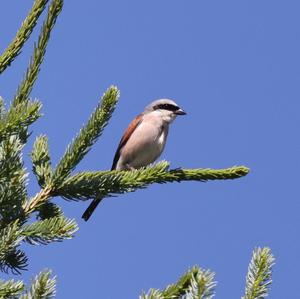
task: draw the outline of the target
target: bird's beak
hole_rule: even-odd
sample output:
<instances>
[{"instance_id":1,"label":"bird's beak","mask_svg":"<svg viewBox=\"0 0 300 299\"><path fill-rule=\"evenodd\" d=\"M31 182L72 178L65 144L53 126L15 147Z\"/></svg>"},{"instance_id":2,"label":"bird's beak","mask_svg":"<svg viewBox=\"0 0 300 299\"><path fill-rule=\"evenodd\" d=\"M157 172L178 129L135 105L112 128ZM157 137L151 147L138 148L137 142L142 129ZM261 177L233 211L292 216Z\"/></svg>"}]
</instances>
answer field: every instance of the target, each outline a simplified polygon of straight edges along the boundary
<instances>
[{"instance_id":1,"label":"bird's beak","mask_svg":"<svg viewBox=\"0 0 300 299\"><path fill-rule=\"evenodd\" d=\"M180 109L178 111L177 109L174 113L177 115L186 115L187 114L184 110Z\"/></svg>"}]
</instances>

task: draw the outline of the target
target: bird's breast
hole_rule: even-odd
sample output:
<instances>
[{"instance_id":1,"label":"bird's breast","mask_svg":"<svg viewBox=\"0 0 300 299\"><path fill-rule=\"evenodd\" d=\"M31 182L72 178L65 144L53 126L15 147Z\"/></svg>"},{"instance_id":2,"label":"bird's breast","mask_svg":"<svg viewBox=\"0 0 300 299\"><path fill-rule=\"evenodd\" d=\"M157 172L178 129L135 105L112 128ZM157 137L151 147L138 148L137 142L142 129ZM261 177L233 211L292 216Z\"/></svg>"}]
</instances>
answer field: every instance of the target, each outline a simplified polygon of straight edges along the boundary
<instances>
[{"instance_id":1,"label":"bird's breast","mask_svg":"<svg viewBox=\"0 0 300 299\"><path fill-rule=\"evenodd\" d=\"M122 151L122 158L120 162L124 165L129 165L134 168L139 168L150 164L154 162L161 154L163 150L165 145L168 132L168 127L163 125L159 126L150 122L141 124L133 134L124 147Z\"/></svg>"},{"instance_id":2,"label":"bird's breast","mask_svg":"<svg viewBox=\"0 0 300 299\"><path fill-rule=\"evenodd\" d=\"M162 128L161 134L160 135L157 140L158 146L163 148L165 144L166 140L166 133L164 129Z\"/></svg>"}]
</instances>

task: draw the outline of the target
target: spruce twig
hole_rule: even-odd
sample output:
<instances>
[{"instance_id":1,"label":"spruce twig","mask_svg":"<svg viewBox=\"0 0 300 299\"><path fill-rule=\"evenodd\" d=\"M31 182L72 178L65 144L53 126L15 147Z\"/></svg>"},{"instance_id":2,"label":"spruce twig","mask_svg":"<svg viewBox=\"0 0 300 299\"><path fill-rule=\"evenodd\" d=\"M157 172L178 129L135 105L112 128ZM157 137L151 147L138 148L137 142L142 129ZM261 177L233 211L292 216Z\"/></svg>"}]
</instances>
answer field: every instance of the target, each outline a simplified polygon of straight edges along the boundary
<instances>
[{"instance_id":1,"label":"spruce twig","mask_svg":"<svg viewBox=\"0 0 300 299\"><path fill-rule=\"evenodd\" d=\"M51 272L52 271L48 270L38 274L32 282L30 290L25 294L20 297L19 299L49 299L54 297L56 293L55 287L56 287L56 277L50 278Z\"/></svg>"},{"instance_id":2,"label":"spruce twig","mask_svg":"<svg viewBox=\"0 0 300 299\"><path fill-rule=\"evenodd\" d=\"M52 174L51 164L48 144L48 140L46 136L42 135L42 136L37 137L34 143L31 155L33 167L33 172L36 176L39 184L42 188L49 184L51 180Z\"/></svg>"},{"instance_id":3,"label":"spruce twig","mask_svg":"<svg viewBox=\"0 0 300 299\"><path fill-rule=\"evenodd\" d=\"M48 244L54 242L62 241L65 239L71 239L76 231L79 229L74 219L68 219L61 215L60 216L49 218L41 221L37 221L31 224L27 225L23 225L21 233L25 238L24 240L28 242L33 245L42 244Z\"/></svg>"},{"instance_id":4,"label":"spruce twig","mask_svg":"<svg viewBox=\"0 0 300 299\"><path fill-rule=\"evenodd\" d=\"M246 287L245 294L241 299L262 299L268 296L268 292L272 281L272 269L275 260L269 248L265 247L266 248L256 248L253 252L252 258L248 268L248 271L246 279Z\"/></svg>"},{"instance_id":5,"label":"spruce twig","mask_svg":"<svg viewBox=\"0 0 300 299\"><path fill-rule=\"evenodd\" d=\"M168 171L169 164L164 161L152 167L148 167L132 171L109 171L87 172L82 172L68 178L58 187L50 186L45 189L42 189L39 193L23 206L25 215L29 215L54 196L61 196L70 200L87 200L100 195L105 197L115 194L120 194L134 191L138 189L145 188L150 184L157 183L177 182L186 181L197 181L204 182L210 180L222 180L239 178L248 174L249 169L243 166L217 170L209 169L175 169Z\"/></svg>"},{"instance_id":6,"label":"spruce twig","mask_svg":"<svg viewBox=\"0 0 300 299\"><path fill-rule=\"evenodd\" d=\"M45 55L46 49L50 36L52 29L55 24L56 20L62 9L63 5L63 0L53 0L50 5L48 11L46 19L42 27L38 40L37 45L35 45L33 55L31 59L24 78L19 87L16 95L13 102L12 106L14 106L28 98L35 82Z\"/></svg>"},{"instance_id":7,"label":"spruce twig","mask_svg":"<svg viewBox=\"0 0 300 299\"><path fill-rule=\"evenodd\" d=\"M16 298L16 296L20 295L21 291L22 293L25 287L23 282L21 281L7 280L9 281L0 280L0 298Z\"/></svg>"},{"instance_id":8,"label":"spruce twig","mask_svg":"<svg viewBox=\"0 0 300 299\"><path fill-rule=\"evenodd\" d=\"M48 201L47 201L37 209L38 213L36 216L37 219L42 220L60 216L63 214L61 208L57 205L52 202Z\"/></svg>"},{"instance_id":9,"label":"spruce twig","mask_svg":"<svg viewBox=\"0 0 300 299\"><path fill-rule=\"evenodd\" d=\"M198 272L192 277L190 285L188 290L185 296L183 296L183 299L211 299L214 297L215 293L216 282L214 280L214 276L215 274L209 270L202 270L199 268Z\"/></svg>"},{"instance_id":10,"label":"spruce twig","mask_svg":"<svg viewBox=\"0 0 300 299\"><path fill-rule=\"evenodd\" d=\"M215 291L216 282L214 280L214 273L208 270L203 270L195 265L192 269L187 272L175 283L168 286L162 290L154 289L150 289L146 295L145 293L140 296L140 299L171 299L175 298L188 299L210 299L214 297Z\"/></svg>"},{"instance_id":11,"label":"spruce twig","mask_svg":"<svg viewBox=\"0 0 300 299\"><path fill-rule=\"evenodd\" d=\"M61 213L61 215L32 223L30 224L25 224L21 225L19 220L11 223L0 229L0 270L6 272L10 270L14 273L20 273L21 270L25 270L27 266L27 258L24 253L24 252L18 249L19 245L24 241L33 245L42 244L48 244L52 242L58 242L63 240L72 238L78 228L76 222L73 220L65 218Z\"/></svg>"},{"instance_id":12,"label":"spruce twig","mask_svg":"<svg viewBox=\"0 0 300 299\"><path fill-rule=\"evenodd\" d=\"M49 0L36 0L34 3L32 8L30 12L23 22L21 27L17 33L15 38L5 50L3 54L0 57L0 74L8 67L20 52L24 44L27 40L32 32L37 23L38 18L44 10L48 1Z\"/></svg>"},{"instance_id":13,"label":"spruce twig","mask_svg":"<svg viewBox=\"0 0 300 299\"><path fill-rule=\"evenodd\" d=\"M36 195L27 202L24 203L23 207L24 213L25 215L29 215L33 212L35 211L49 200L52 196L53 190L51 186L49 186L45 188L40 190Z\"/></svg>"},{"instance_id":14,"label":"spruce twig","mask_svg":"<svg viewBox=\"0 0 300 299\"><path fill-rule=\"evenodd\" d=\"M16 221L9 224L4 228L0 229L0 270L7 273L9 269L16 274L20 274L20 271L26 269L27 265L27 259L23 251L19 250L18 247L23 239L23 238L20 234L19 221Z\"/></svg>"},{"instance_id":15,"label":"spruce twig","mask_svg":"<svg viewBox=\"0 0 300 299\"><path fill-rule=\"evenodd\" d=\"M16 105L11 107L7 112L2 110L0 121L0 142L12 135L18 135L21 130L25 127L27 127L37 120L40 116L41 103L38 101L24 101Z\"/></svg>"},{"instance_id":16,"label":"spruce twig","mask_svg":"<svg viewBox=\"0 0 300 299\"><path fill-rule=\"evenodd\" d=\"M248 168L242 166L216 170L212 169L173 169L168 171L169 163L162 161L153 166L131 171L109 171L87 172L81 172L66 179L59 188L54 191L55 195L62 196L65 198L72 200L86 200L90 198L94 198L100 195L104 197L128 192L132 192L138 189L145 188L149 185L155 183L160 183L190 181L196 181L205 182L209 180L226 180L239 178L248 174L249 170Z\"/></svg>"},{"instance_id":17,"label":"spruce twig","mask_svg":"<svg viewBox=\"0 0 300 299\"><path fill-rule=\"evenodd\" d=\"M0 143L0 190L1 188L0 197L0 227L18 218L23 218L22 205L26 202L27 194L26 183L27 185L27 174L23 164L22 155L23 144L21 143L20 139L15 136L11 136Z\"/></svg>"},{"instance_id":18,"label":"spruce twig","mask_svg":"<svg viewBox=\"0 0 300 299\"><path fill-rule=\"evenodd\" d=\"M80 131L76 137L73 141L68 147L65 153L58 164L53 175L53 180L52 184L55 185L61 184L66 177L68 177L76 166L83 158L88 152L91 148L91 147L101 135L111 116L114 110L118 100L119 96L119 92L117 88L112 85L104 94L100 102L91 116L86 125Z\"/></svg>"}]
</instances>

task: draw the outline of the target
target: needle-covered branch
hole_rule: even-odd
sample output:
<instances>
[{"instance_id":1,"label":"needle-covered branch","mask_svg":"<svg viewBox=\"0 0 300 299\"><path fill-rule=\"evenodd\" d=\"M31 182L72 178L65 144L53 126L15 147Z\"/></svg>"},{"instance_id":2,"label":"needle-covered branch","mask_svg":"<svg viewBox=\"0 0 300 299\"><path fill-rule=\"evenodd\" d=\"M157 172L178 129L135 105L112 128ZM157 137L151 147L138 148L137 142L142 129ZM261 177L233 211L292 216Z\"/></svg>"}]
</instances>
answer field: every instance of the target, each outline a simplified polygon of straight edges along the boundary
<instances>
[{"instance_id":1,"label":"needle-covered branch","mask_svg":"<svg viewBox=\"0 0 300 299\"><path fill-rule=\"evenodd\" d=\"M1 114L0 123L0 143L4 139L12 135L17 135L22 131L24 127L27 127L37 120L41 116L40 111L42 104L38 101L33 101L27 100L22 102L21 102L14 106L11 106L7 112L3 109Z\"/></svg>"},{"instance_id":2,"label":"needle-covered branch","mask_svg":"<svg viewBox=\"0 0 300 299\"><path fill-rule=\"evenodd\" d=\"M214 297L216 284L214 280L214 273L208 270L203 270L200 268L195 266L181 277L176 283L168 286L163 290L152 289L146 294L141 295L139 299L169 299L173 298L192 299L210 299Z\"/></svg>"},{"instance_id":3,"label":"needle-covered branch","mask_svg":"<svg viewBox=\"0 0 300 299\"><path fill-rule=\"evenodd\" d=\"M47 270L46 271L39 273L33 280L29 289L26 292L24 283L21 281L7 280L9 281L0 280L0 298L11 299L19 298L20 299L42 299L53 298L55 295L56 277L51 278L51 271Z\"/></svg>"},{"instance_id":4,"label":"needle-covered branch","mask_svg":"<svg viewBox=\"0 0 300 299\"><path fill-rule=\"evenodd\" d=\"M18 221L9 224L5 227L0 230L0 270L7 273L10 269L14 273L20 273L20 271L26 269L27 265L27 259L25 255L22 251L18 249L18 247L23 239L21 235Z\"/></svg>"},{"instance_id":5,"label":"needle-covered branch","mask_svg":"<svg viewBox=\"0 0 300 299\"><path fill-rule=\"evenodd\" d=\"M12 222L0 230L0 270L6 272L10 270L14 273L20 273L20 271L26 269L27 265L27 258L24 253L24 252L18 249L19 245L24 241L34 245L39 244L48 244L52 242L56 242L72 238L78 228L75 221L66 218L62 215L59 216L35 222L31 224L26 224L20 225L19 221Z\"/></svg>"},{"instance_id":6,"label":"needle-covered branch","mask_svg":"<svg viewBox=\"0 0 300 299\"><path fill-rule=\"evenodd\" d=\"M51 218L40 221L37 221L33 223L28 225L24 225L22 228L21 235L25 237L25 241L29 242L29 243L34 245L39 244L48 244L54 242L62 241L65 239L71 239L76 231L79 229L76 223L73 219L68 219L61 215L61 216Z\"/></svg>"},{"instance_id":7,"label":"needle-covered branch","mask_svg":"<svg viewBox=\"0 0 300 299\"><path fill-rule=\"evenodd\" d=\"M39 273L32 282L30 290L25 294L20 297L19 299L49 299L54 297L56 293L55 286L56 288L56 279L55 277L51 278L51 272L50 270Z\"/></svg>"},{"instance_id":8,"label":"needle-covered branch","mask_svg":"<svg viewBox=\"0 0 300 299\"><path fill-rule=\"evenodd\" d=\"M57 217L63 214L63 213L60 207L56 204L50 201L46 201L45 203L40 206L37 210L38 214L37 212L36 218L40 220L43 220L55 217Z\"/></svg>"},{"instance_id":9,"label":"needle-covered branch","mask_svg":"<svg viewBox=\"0 0 300 299\"><path fill-rule=\"evenodd\" d=\"M27 40L32 32L37 23L38 18L44 10L48 1L49 0L36 0L30 12L25 19L21 27L17 33L16 36L0 57L0 73L2 73L12 62L20 52L24 44Z\"/></svg>"},{"instance_id":10,"label":"needle-covered branch","mask_svg":"<svg viewBox=\"0 0 300 299\"><path fill-rule=\"evenodd\" d=\"M239 178L248 174L249 170L248 168L242 166L216 170L212 169L178 169L168 170L169 165L166 161L158 163L154 166L131 171L111 171L83 172L79 173L66 179L59 188L54 191L55 195L62 196L65 198L72 200L86 200L101 195L102 197L129 192L132 192L138 189L145 188L149 185L155 183L160 183L190 181L196 181L205 182L209 180L226 180Z\"/></svg>"},{"instance_id":11,"label":"needle-covered branch","mask_svg":"<svg viewBox=\"0 0 300 299\"><path fill-rule=\"evenodd\" d=\"M50 157L48 144L48 140L46 136L42 135L42 136L37 137L34 143L31 155L33 167L33 172L36 176L39 184L42 188L47 184L49 184L52 176L52 173Z\"/></svg>"},{"instance_id":12,"label":"needle-covered branch","mask_svg":"<svg viewBox=\"0 0 300 299\"><path fill-rule=\"evenodd\" d=\"M215 293L216 282L214 280L214 276L215 274L209 270L202 271L204 270L199 269L199 271L192 277L190 286L185 297L183 298L188 299L210 299L214 297Z\"/></svg>"},{"instance_id":13,"label":"needle-covered branch","mask_svg":"<svg viewBox=\"0 0 300 299\"><path fill-rule=\"evenodd\" d=\"M22 293L25 287L23 282L21 281L7 280L9 281L0 280L0 298L15 298Z\"/></svg>"},{"instance_id":14,"label":"needle-covered branch","mask_svg":"<svg viewBox=\"0 0 300 299\"><path fill-rule=\"evenodd\" d=\"M6 223L9 223L13 220L23 216L22 205L26 202L27 194L26 183L27 185L27 174L23 165L22 154L23 145L18 137L12 136L1 142L0 143L0 216L0 228Z\"/></svg>"},{"instance_id":15,"label":"needle-covered branch","mask_svg":"<svg viewBox=\"0 0 300 299\"><path fill-rule=\"evenodd\" d=\"M37 45L35 45L33 55L31 59L24 78L19 87L16 95L13 102L13 105L16 105L21 102L27 99L32 89L35 82L45 55L46 49L50 36L50 34L56 21L58 16L62 9L63 4L63 0L53 0L49 7L47 16L38 39Z\"/></svg>"},{"instance_id":16,"label":"needle-covered branch","mask_svg":"<svg viewBox=\"0 0 300 299\"><path fill-rule=\"evenodd\" d=\"M65 178L69 176L72 171L88 152L91 147L102 133L110 118L114 110L118 100L119 95L119 91L116 87L112 86L105 92L100 102L91 116L89 120L86 125L80 131L73 141L68 147L65 153L57 166L53 176L53 185L61 184Z\"/></svg>"},{"instance_id":17,"label":"needle-covered branch","mask_svg":"<svg viewBox=\"0 0 300 299\"><path fill-rule=\"evenodd\" d=\"M248 268L248 271L246 279L246 287L245 294L241 299L262 299L268 296L269 289L272 282L272 269L275 260L269 248L265 247L266 248L256 248L253 252L252 258Z\"/></svg>"},{"instance_id":18,"label":"needle-covered branch","mask_svg":"<svg viewBox=\"0 0 300 299\"><path fill-rule=\"evenodd\" d=\"M52 187L47 187L43 189L42 189L33 197L29 200L23 203L23 208L24 214L28 216L32 214L31 213L38 211L40 211L40 208L44 206L47 202L48 203L50 198L53 197L52 194L53 192Z\"/></svg>"}]
</instances>

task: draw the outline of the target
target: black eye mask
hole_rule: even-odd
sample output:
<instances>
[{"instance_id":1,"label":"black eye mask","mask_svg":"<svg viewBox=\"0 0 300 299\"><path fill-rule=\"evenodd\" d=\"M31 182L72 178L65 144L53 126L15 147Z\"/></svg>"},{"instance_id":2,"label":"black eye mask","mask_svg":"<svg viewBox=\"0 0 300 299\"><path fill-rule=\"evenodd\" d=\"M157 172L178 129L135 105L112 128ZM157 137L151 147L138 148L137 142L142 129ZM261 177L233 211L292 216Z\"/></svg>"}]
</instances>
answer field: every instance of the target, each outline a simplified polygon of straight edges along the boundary
<instances>
[{"instance_id":1,"label":"black eye mask","mask_svg":"<svg viewBox=\"0 0 300 299\"><path fill-rule=\"evenodd\" d=\"M153 107L154 110L161 109L171 111L176 111L180 109L178 106L171 104L159 104Z\"/></svg>"}]
</instances>

